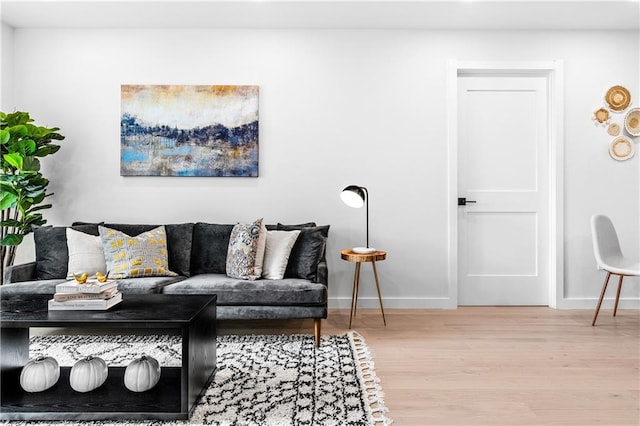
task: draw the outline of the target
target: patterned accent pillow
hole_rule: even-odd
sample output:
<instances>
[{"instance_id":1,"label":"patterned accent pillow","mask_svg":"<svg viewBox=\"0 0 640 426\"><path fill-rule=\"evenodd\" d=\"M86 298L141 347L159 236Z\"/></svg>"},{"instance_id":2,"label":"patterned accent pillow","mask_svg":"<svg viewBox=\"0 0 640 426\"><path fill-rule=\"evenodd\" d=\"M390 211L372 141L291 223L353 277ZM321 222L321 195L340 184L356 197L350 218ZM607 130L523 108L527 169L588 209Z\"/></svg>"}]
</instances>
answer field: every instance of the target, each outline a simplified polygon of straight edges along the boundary
<instances>
[{"instance_id":1,"label":"patterned accent pillow","mask_svg":"<svg viewBox=\"0 0 640 426\"><path fill-rule=\"evenodd\" d=\"M101 226L98 227L103 246L105 259L109 276L117 279L154 276L175 276L178 275L168 269L168 256L165 227L161 226L133 237L119 231Z\"/></svg>"},{"instance_id":2,"label":"patterned accent pillow","mask_svg":"<svg viewBox=\"0 0 640 426\"><path fill-rule=\"evenodd\" d=\"M256 268L260 238L261 234L266 241L266 233L261 231L264 229L262 218L250 224L236 224L231 233L228 249L226 263L226 275L232 278L253 280L260 279L262 271L260 266ZM264 244L261 252L264 257ZM261 265L262 259L258 262Z\"/></svg>"}]
</instances>

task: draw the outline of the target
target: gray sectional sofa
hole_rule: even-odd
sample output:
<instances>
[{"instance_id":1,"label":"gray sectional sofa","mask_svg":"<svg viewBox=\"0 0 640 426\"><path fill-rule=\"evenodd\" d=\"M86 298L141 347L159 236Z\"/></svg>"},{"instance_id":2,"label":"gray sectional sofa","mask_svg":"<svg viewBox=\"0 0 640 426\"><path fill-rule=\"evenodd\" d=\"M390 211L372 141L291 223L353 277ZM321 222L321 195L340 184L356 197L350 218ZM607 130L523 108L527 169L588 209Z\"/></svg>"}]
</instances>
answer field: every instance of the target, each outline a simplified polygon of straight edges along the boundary
<instances>
[{"instance_id":1,"label":"gray sectional sofa","mask_svg":"<svg viewBox=\"0 0 640 426\"><path fill-rule=\"evenodd\" d=\"M266 225L269 230L292 230L297 229L301 231L292 249L283 280L262 279L254 280L241 280L227 277L225 267L230 236L234 225L205 223L165 224L169 267L177 276L130 278L118 280L118 287L126 299L126 294L160 293L165 294L217 294L217 319L290 319L313 318L316 344L320 344L321 320L327 317L328 277L325 249L329 226L318 226L314 223L295 225ZM65 281L67 276L68 254L66 239L66 227L42 227L34 230L36 261L10 267L6 270L0 293L4 298L16 294L55 294L55 285ZM98 235L98 224L135 236L152 229L159 225L112 224L82 223L76 222L70 228L92 235Z\"/></svg>"}]
</instances>

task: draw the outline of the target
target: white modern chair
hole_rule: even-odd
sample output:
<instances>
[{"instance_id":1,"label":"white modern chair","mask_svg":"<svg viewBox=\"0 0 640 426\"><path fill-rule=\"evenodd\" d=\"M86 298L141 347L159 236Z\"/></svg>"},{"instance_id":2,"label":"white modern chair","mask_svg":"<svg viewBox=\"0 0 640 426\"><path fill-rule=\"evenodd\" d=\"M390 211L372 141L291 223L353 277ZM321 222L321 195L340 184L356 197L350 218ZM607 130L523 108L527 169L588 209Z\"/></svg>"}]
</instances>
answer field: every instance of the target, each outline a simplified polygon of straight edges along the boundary
<instances>
[{"instance_id":1,"label":"white modern chair","mask_svg":"<svg viewBox=\"0 0 640 426\"><path fill-rule=\"evenodd\" d=\"M607 273L597 306L593 317L592 326L594 326L606 291L609 280L612 274L619 276L618 285L613 314L616 315L623 279L626 276L640 276L640 261L625 258L621 251L617 233L609 217L602 215L594 215L591 219L591 227L594 253L598 269L604 269Z\"/></svg>"}]
</instances>

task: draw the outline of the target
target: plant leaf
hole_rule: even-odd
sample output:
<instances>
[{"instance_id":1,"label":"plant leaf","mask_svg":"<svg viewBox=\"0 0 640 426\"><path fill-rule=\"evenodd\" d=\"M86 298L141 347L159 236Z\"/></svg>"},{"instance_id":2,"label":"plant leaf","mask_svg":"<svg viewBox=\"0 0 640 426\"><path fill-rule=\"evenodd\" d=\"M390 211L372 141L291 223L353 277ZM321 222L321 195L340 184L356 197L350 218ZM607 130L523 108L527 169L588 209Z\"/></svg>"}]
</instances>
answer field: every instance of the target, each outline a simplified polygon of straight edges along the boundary
<instances>
[{"instance_id":1,"label":"plant leaf","mask_svg":"<svg viewBox=\"0 0 640 426\"><path fill-rule=\"evenodd\" d=\"M30 156L28 156L23 159L23 168L21 168L25 171L39 171L40 169L40 162L37 158Z\"/></svg>"},{"instance_id":2,"label":"plant leaf","mask_svg":"<svg viewBox=\"0 0 640 426\"><path fill-rule=\"evenodd\" d=\"M31 139L29 139L24 141L25 151L26 155L32 155L35 151L36 153L37 146L35 141Z\"/></svg>"},{"instance_id":3,"label":"plant leaf","mask_svg":"<svg viewBox=\"0 0 640 426\"><path fill-rule=\"evenodd\" d=\"M16 205L17 200L17 196L13 193L3 192L2 198L0 198L0 210L4 210L12 207Z\"/></svg>"},{"instance_id":4,"label":"plant leaf","mask_svg":"<svg viewBox=\"0 0 640 426\"><path fill-rule=\"evenodd\" d=\"M8 221L4 221L0 222L0 227L18 227L22 225L22 224L20 221L16 220L6 220Z\"/></svg>"},{"instance_id":5,"label":"plant leaf","mask_svg":"<svg viewBox=\"0 0 640 426\"><path fill-rule=\"evenodd\" d=\"M8 128L9 132L14 135L18 137L23 137L27 135L28 133L28 128L23 124L19 124Z\"/></svg>"},{"instance_id":6,"label":"plant leaf","mask_svg":"<svg viewBox=\"0 0 640 426\"><path fill-rule=\"evenodd\" d=\"M31 209L30 209L28 213L32 213L36 211L52 208L52 204L44 204L42 205L36 206Z\"/></svg>"},{"instance_id":7,"label":"plant leaf","mask_svg":"<svg viewBox=\"0 0 640 426\"><path fill-rule=\"evenodd\" d=\"M21 234L8 234L0 241L0 245L5 246L16 246L20 244L23 240L24 236Z\"/></svg>"},{"instance_id":8,"label":"plant leaf","mask_svg":"<svg viewBox=\"0 0 640 426\"><path fill-rule=\"evenodd\" d=\"M19 170L22 170L23 166L23 159L18 152L14 152L13 153L5 154L3 157L6 162L13 167Z\"/></svg>"}]
</instances>

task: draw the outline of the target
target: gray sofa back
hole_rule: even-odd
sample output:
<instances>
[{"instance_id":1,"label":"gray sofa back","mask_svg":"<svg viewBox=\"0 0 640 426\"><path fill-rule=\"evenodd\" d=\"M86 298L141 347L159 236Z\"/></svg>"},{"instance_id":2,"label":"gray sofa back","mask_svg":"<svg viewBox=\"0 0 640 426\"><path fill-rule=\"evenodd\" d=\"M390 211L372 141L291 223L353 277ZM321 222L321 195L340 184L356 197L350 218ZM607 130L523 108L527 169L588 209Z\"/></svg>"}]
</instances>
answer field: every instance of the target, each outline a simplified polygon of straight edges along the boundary
<instances>
[{"instance_id":1,"label":"gray sofa back","mask_svg":"<svg viewBox=\"0 0 640 426\"><path fill-rule=\"evenodd\" d=\"M199 222L195 223L170 224L164 225L167 233L167 245L169 261L169 269L185 277L203 274L225 274L227 251L233 224L215 224ZM329 226L317 226L312 222L296 225L267 225L268 230L302 230L292 250L284 278L300 278L327 284L326 267L325 249L328 236ZM66 227L62 226L35 228L34 235L36 253L35 280L64 279L67 273L68 257L68 249L66 239ZM161 225L74 222L71 228L92 235L99 235L98 230L99 225L118 230L134 237Z\"/></svg>"}]
</instances>

